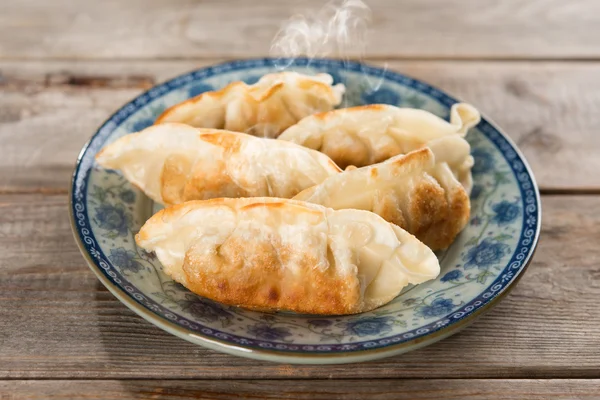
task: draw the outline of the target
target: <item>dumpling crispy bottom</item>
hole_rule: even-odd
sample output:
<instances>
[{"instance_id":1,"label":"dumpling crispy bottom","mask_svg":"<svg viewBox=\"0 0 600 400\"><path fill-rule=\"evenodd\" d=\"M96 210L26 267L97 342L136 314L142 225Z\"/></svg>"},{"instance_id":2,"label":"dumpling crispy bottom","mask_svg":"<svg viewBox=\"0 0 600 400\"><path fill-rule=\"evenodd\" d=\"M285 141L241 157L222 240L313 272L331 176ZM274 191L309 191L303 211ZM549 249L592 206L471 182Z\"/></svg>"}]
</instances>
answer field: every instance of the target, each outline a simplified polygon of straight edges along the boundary
<instances>
[{"instance_id":1,"label":"dumpling crispy bottom","mask_svg":"<svg viewBox=\"0 0 600 400\"><path fill-rule=\"evenodd\" d=\"M439 265L433 252L411 235L371 212L358 210L335 210L314 204L292 200L262 197L231 199L224 198L189 202L162 210L149 219L136 236L138 245L148 251L155 251L164 268L165 273L195 293L225 304L264 310L285 310L311 314L338 315L359 313L378 307L390 301L409 283L420 283L439 275Z\"/></svg>"},{"instance_id":2,"label":"dumpling crispy bottom","mask_svg":"<svg viewBox=\"0 0 600 400\"><path fill-rule=\"evenodd\" d=\"M183 267L186 279L186 286L195 293L229 305L240 305L260 310L290 310L303 313L318 314L347 314L359 312L360 292L360 285L356 275L336 273L335 268L315 268L319 260L310 256L304 257L294 270L280 267L288 263L295 250L288 245L283 245L275 239L263 240L257 237L251 240L242 240L238 237L233 237L217 248L216 253L209 258L204 254L197 254L195 248L191 247L186 254Z\"/></svg>"}]
</instances>

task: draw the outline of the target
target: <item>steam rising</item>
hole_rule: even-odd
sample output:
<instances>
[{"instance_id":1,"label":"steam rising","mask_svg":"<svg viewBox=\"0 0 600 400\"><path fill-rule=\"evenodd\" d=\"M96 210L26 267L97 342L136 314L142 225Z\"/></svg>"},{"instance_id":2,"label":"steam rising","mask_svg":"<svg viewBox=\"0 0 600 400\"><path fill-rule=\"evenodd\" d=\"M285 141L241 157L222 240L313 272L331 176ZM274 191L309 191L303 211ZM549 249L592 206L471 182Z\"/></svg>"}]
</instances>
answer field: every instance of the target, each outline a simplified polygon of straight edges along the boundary
<instances>
[{"instance_id":1,"label":"steam rising","mask_svg":"<svg viewBox=\"0 0 600 400\"><path fill-rule=\"evenodd\" d=\"M281 28L273 40L270 51L271 55L276 58L275 65L279 70L287 69L292 65L295 58L304 57L311 59L322 57L332 57L347 60L354 58L362 59L368 42L369 26L372 15L370 8L361 0L334 0L329 2L318 11L308 11L303 14L296 14L282 24ZM365 78L371 91L376 91L381 85L382 79L374 83L369 81L365 73Z\"/></svg>"},{"instance_id":2,"label":"steam rising","mask_svg":"<svg viewBox=\"0 0 600 400\"><path fill-rule=\"evenodd\" d=\"M321 10L314 12L309 12L305 15L300 14L292 16L282 27L273 40L270 54L291 58L306 56L310 58L330 56L336 56L341 58L348 57L353 50L362 55L367 41L368 25L371 18L371 11L367 5L359 0L345 0L341 3L337 1L328 2Z\"/></svg>"}]
</instances>

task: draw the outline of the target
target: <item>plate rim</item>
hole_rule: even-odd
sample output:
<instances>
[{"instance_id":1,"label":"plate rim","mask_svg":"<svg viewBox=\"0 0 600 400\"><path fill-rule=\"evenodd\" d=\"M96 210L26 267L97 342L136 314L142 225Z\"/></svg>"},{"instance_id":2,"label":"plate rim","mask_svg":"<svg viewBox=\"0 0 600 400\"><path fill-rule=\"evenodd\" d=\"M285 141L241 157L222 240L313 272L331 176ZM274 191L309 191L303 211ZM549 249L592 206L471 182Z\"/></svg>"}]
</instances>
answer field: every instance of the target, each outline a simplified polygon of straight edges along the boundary
<instances>
[{"instance_id":1,"label":"plate rim","mask_svg":"<svg viewBox=\"0 0 600 400\"><path fill-rule=\"evenodd\" d=\"M321 353L272 350L268 348L246 347L191 331L151 311L134 299L127 291L110 280L100 269L101 268L93 258L81 237L82 233L75 220L74 192L82 160L86 154L92 142L99 134L117 115L142 97L178 81L185 82L193 79L192 75L224 67L230 70L235 69L267 66L267 62L282 59L266 58L251 58L229 61L189 71L152 87L125 103L106 119L81 149L76 161L69 191L69 216L73 235L77 244L89 267L109 291L120 301L137 314L154 325L176 336L211 349L235 355L261 360L305 364L326 364L358 362L378 359L418 349L443 339L463 329L498 303L519 281L531 263L538 244L541 227L542 209L538 185L527 161L518 146L489 118L482 113L482 122L486 123L504 139L519 158L531 183L537 212L533 235L527 255L521 264L522 266L509 282L497 291L484 303L462 317L443 326L438 329L396 344L391 344L370 349L360 349L352 351L341 351ZM313 64L336 68L351 65L381 72L383 78L393 75L413 82L421 86L418 90L428 89L440 93L453 102L459 102L455 97L427 83L399 72L387 70L361 62L325 58L313 59L299 58L288 61L299 62L303 66ZM490 289L495 281L484 288L478 296ZM522 235L511 258L514 257L520 246ZM518 188L523 192L522 183L517 179ZM494 143L497 150L505 156L504 152ZM522 226L522 233L526 229Z\"/></svg>"}]
</instances>

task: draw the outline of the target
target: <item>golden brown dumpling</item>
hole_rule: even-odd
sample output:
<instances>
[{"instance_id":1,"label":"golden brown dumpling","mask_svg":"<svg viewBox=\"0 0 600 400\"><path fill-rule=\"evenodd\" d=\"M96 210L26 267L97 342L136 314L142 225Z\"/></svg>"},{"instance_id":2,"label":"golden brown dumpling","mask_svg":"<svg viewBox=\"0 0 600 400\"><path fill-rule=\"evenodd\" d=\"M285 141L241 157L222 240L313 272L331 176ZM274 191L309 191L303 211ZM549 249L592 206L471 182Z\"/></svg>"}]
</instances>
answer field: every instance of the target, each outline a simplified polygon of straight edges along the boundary
<instances>
[{"instance_id":1,"label":"golden brown dumpling","mask_svg":"<svg viewBox=\"0 0 600 400\"><path fill-rule=\"evenodd\" d=\"M350 208L373 211L388 221L405 229L434 250L447 248L467 223L470 212L470 202L466 191L454 176L447 163L443 162L436 163L435 157L431 149L424 148L404 155L396 156L381 163L356 169L351 169L328 178L321 183L298 194L294 199L318 204L338 210Z\"/></svg>"},{"instance_id":2,"label":"golden brown dumpling","mask_svg":"<svg viewBox=\"0 0 600 400\"><path fill-rule=\"evenodd\" d=\"M340 104L345 88L343 84L332 85L334 79L328 74L318 74L314 76L305 75L294 72L282 72L264 75L256 84L248 85L243 82L235 82L218 91L206 92L167 109L159 116L156 123L173 122L185 123L195 127L223 129L247 133L255 136L275 138L287 128L303 118L314 113L328 111Z\"/></svg>"},{"instance_id":3,"label":"golden brown dumpling","mask_svg":"<svg viewBox=\"0 0 600 400\"><path fill-rule=\"evenodd\" d=\"M136 237L137 244L148 251L154 251L162 264L165 273L197 294L227 304L264 310L289 310L302 313L327 314L350 314L371 310L394 299L406 285L421 283L436 277L440 270L438 260L431 250L413 236L371 212L359 210L334 210L315 204L275 198L238 198L188 202L162 210L147 221Z\"/></svg>"},{"instance_id":4,"label":"golden brown dumpling","mask_svg":"<svg viewBox=\"0 0 600 400\"><path fill-rule=\"evenodd\" d=\"M177 204L190 200L199 200L220 197L242 197L271 196L289 198L302 191L341 171L325 154L288 142L254 137L246 134L221 130L194 128L185 124L166 123L150 127L140 132L124 136L101 150L96 157L98 163L107 168L121 170L125 177L155 201L167 205Z\"/></svg>"},{"instance_id":5,"label":"golden brown dumpling","mask_svg":"<svg viewBox=\"0 0 600 400\"><path fill-rule=\"evenodd\" d=\"M374 164L400 154L405 154L439 140L451 137L463 138L469 129L477 124L481 118L478 111L468 104L460 103L451 107L450 123L427 111L379 104L341 109L309 116L289 128L279 136L279 139L293 142L325 153L343 169L350 165L361 167ZM464 142L458 150L462 153L462 158L455 160L451 166L458 179L459 172L455 168L461 169L463 177L458 180L470 183L470 169L473 164L473 160L469 153L468 143ZM463 153L466 145L467 152ZM470 187L465 188L470 192ZM463 172L468 170L467 175Z\"/></svg>"}]
</instances>

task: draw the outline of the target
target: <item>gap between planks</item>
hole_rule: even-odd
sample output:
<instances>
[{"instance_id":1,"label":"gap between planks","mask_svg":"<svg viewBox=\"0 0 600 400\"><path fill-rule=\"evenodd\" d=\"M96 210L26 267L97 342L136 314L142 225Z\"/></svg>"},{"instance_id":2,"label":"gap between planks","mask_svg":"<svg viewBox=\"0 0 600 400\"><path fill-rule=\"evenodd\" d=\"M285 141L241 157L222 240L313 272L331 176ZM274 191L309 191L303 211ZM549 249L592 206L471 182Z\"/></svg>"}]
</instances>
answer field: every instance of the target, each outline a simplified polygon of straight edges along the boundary
<instances>
[{"instance_id":1,"label":"gap between planks","mask_svg":"<svg viewBox=\"0 0 600 400\"><path fill-rule=\"evenodd\" d=\"M414 62L450 62L454 61L461 62L497 62L501 63L520 62L545 63L595 63L600 62L600 56L567 56L563 57L531 56L433 56L400 55L394 54L392 55L373 55L362 57L341 58L337 57L315 57L320 58L355 61L356 62L368 62L372 61L381 62L389 61ZM105 57L101 58L89 57L58 56L46 57L24 57L0 56L0 62L101 62L105 63L120 62L150 62L163 61L167 62L186 61L209 61L218 59L224 62L238 60L261 59L266 58L277 57L267 54L252 56L233 56L229 54L216 54L205 56L194 56L190 57L182 56L125 57Z\"/></svg>"},{"instance_id":2,"label":"gap between planks","mask_svg":"<svg viewBox=\"0 0 600 400\"><path fill-rule=\"evenodd\" d=\"M72 377L6 377L0 378L0 382L23 381L57 381L61 382L76 381L93 381L97 382L118 380L119 381L143 382L146 381L168 381L172 382L183 381L282 381L354 381L362 379L350 376L343 376L332 378L324 376L309 377L298 375L300 376L270 376L247 378L240 378L228 376L218 377L204 377L200 376L180 377L157 377L153 378L143 377L126 377L122 378L100 377L80 377L76 376ZM441 378L415 377L375 377L364 378L370 381L428 381L432 380L457 381L503 381L507 380L518 381L528 381L532 379L521 375L512 376L508 375L484 377L477 377L467 378L459 376L452 376ZM567 377L563 374L554 375L550 374L535 378L535 380L567 380L571 381L582 380L597 382L600 384L600 374L591 374L579 374L574 377ZM355 366L359 366L363 363L355 363L351 364L342 364L350 367Z\"/></svg>"},{"instance_id":3,"label":"gap between planks","mask_svg":"<svg viewBox=\"0 0 600 400\"><path fill-rule=\"evenodd\" d=\"M58 188L16 188L4 189L0 188L0 195L33 195L38 194L42 195L51 196L67 195L70 191L68 189Z\"/></svg>"},{"instance_id":4,"label":"gap between planks","mask_svg":"<svg viewBox=\"0 0 600 400\"><path fill-rule=\"evenodd\" d=\"M4 189L0 188L0 195L37 195L35 194L50 196L60 196L69 194L69 190L60 188L16 188ZM572 195L591 196L595 196L600 195L600 188L545 188L540 190L540 196L568 196Z\"/></svg>"},{"instance_id":5,"label":"gap between planks","mask_svg":"<svg viewBox=\"0 0 600 400\"><path fill-rule=\"evenodd\" d=\"M442 398L465 399L540 399L598 399L597 384L596 380L536 380L532 379L518 380L447 380L443 379L425 380L406 380L400 379L382 382L376 379L374 381L357 379L348 381L330 380L274 381L270 382L249 380L245 379L232 381L188 381L153 380L133 381L113 379L98 381L91 380L67 382L61 381L33 381L25 380L9 382L0 381L0 390L5 389L6 397L0 394L1 399L75 398L148 399L164 398L175 399L267 399L293 398L330 400L334 399L437 399ZM350 386L338 386L346 384Z\"/></svg>"},{"instance_id":6,"label":"gap between planks","mask_svg":"<svg viewBox=\"0 0 600 400\"><path fill-rule=\"evenodd\" d=\"M40 85L45 88L74 87L82 88L137 89L143 89L147 90L161 82L150 74L131 74L121 75L74 73L64 70L45 73L42 82L10 76L3 76L0 65L0 87L24 88L34 84ZM350 57L349 61L384 64L376 66L385 67L386 61L391 63L398 62L421 62L434 64L440 62L475 63L483 62L490 63L523 64L542 64L547 63L570 64L600 64L600 57L587 59L567 58L562 59L556 58L535 59L521 58L507 58L503 59L487 58L456 58L448 57L434 58L412 57L369 57L362 59ZM262 57L248 57L238 58L225 56L197 57L188 58L182 57L130 58L122 59L116 58L110 59L76 58L69 57L63 58L4 58L0 56L0 62L11 62L34 63L38 62L53 63L76 62L87 63L112 63L133 64L141 62L199 62L207 64L197 67L202 69L208 65L215 65L241 59L247 60L264 58Z\"/></svg>"}]
</instances>

